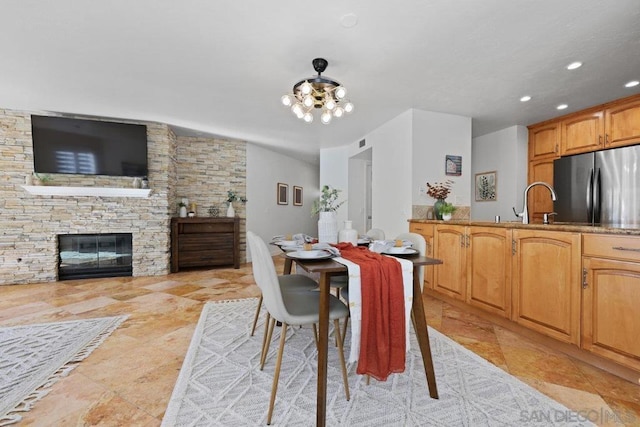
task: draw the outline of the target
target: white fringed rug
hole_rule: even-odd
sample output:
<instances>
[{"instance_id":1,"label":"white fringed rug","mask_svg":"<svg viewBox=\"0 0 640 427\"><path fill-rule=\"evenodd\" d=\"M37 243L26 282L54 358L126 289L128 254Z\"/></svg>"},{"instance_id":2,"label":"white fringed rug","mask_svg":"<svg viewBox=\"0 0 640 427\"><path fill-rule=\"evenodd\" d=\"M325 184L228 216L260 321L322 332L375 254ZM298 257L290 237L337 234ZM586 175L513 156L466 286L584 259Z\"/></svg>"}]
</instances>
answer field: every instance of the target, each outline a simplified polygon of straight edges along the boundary
<instances>
[{"instance_id":1,"label":"white fringed rug","mask_svg":"<svg viewBox=\"0 0 640 427\"><path fill-rule=\"evenodd\" d=\"M36 401L45 396L58 378L66 375L96 348L128 317L126 316L111 317L0 328L0 425L5 425L20 421L20 412L28 411Z\"/></svg>"},{"instance_id":2,"label":"white fringed rug","mask_svg":"<svg viewBox=\"0 0 640 427\"><path fill-rule=\"evenodd\" d=\"M372 380L369 386L362 376L355 375L355 365L349 368L351 400L346 402L342 384L336 347L330 345L328 369L327 425L360 426L548 426L552 425L573 426L593 425L587 421L576 423L566 422L568 409L464 348L430 327L429 331L440 400L429 398L421 356L414 333L404 373L392 375L386 383ZM278 344L276 331L264 371L258 370L263 328L253 337L248 337L257 299L206 303L200 318L163 420L162 426L266 426L266 417ZM316 351L311 328L289 328L272 424L283 426L307 426L315 424L316 400Z\"/></svg>"}]
</instances>

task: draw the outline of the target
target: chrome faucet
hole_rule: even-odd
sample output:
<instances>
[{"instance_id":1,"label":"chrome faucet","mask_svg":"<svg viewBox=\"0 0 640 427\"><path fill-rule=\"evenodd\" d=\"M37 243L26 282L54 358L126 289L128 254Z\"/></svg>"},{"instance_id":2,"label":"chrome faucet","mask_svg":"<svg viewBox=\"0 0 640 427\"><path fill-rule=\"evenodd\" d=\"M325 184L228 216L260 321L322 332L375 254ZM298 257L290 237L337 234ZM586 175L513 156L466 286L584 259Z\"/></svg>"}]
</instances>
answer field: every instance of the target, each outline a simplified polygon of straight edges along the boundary
<instances>
[{"instance_id":1,"label":"chrome faucet","mask_svg":"<svg viewBox=\"0 0 640 427\"><path fill-rule=\"evenodd\" d=\"M528 186L526 188L524 192L524 204L523 211L519 213L515 212L515 208L512 208L517 217L522 217L522 224L529 224L528 201L528 192L532 187L540 185L545 187L549 189L553 201L557 201L557 196L555 190L548 184L539 180L538 182L534 182Z\"/></svg>"}]
</instances>

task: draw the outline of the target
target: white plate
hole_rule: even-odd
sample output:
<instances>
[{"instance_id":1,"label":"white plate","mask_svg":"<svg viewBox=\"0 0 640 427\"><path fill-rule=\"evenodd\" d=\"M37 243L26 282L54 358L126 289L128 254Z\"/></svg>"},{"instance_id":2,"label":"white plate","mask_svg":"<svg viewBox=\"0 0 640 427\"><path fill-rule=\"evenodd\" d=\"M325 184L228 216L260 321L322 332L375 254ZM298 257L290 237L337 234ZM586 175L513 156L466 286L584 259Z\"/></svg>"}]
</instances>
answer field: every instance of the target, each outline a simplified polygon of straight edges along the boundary
<instances>
[{"instance_id":1,"label":"white plate","mask_svg":"<svg viewBox=\"0 0 640 427\"><path fill-rule=\"evenodd\" d=\"M365 239L361 238L357 240L357 244L367 244L371 243L371 240L369 239Z\"/></svg>"},{"instance_id":2,"label":"white plate","mask_svg":"<svg viewBox=\"0 0 640 427\"><path fill-rule=\"evenodd\" d=\"M383 252L383 254L396 255L411 255L419 253L417 249L407 247L392 247Z\"/></svg>"},{"instance_id":3,"label":"white plate","mask_svg":"<svg viewBox=\"0 0 640 427\"><path fill-rule=\"evenodd\" d=\"M287 253L286 255L291 258L297 259L301 259L314 260L331 258L332 254L326 251L322 250L312 250L308 251L299 251Z\"/></svg>"}]
</instances>

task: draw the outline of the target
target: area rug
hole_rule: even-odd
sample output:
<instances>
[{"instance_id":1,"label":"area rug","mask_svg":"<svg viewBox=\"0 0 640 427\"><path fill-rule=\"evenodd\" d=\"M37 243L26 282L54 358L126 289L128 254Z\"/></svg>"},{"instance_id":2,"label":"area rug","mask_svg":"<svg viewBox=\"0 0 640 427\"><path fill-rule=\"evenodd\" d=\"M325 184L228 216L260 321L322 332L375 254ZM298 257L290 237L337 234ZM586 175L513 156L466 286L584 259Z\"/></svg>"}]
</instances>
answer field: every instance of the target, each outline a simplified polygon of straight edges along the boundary
<instances>
[{"instance_id":1,"label":"area rug","mask_svg":"<svg viewBox=\"0 0 640 427\"><path fill-rule=\"evenodd\" d=\"M47 394L57 379L66 375L96 348L128 317L126 316L88 319L0 328L0 425L7 425L21 420L20 412L28 411L34 403Z\"/></svg>"},{"instance_id":2,"label":"area rug","mask_svg":"<svg viewBox=\"0 0 640 427\"><path fill-rule=\"evenodd\" d=\"M587 421L567 422L566 415L573 412L459 345L447 337L430 328L429 332L440 399L431 399L428 393L423 365L415 334L411 333L411 349L407 356L406 372L392 375L387 382L371 381L368 386L364 378L355 374L355 366L349 366L350 402L345 399L336 347L330 345L328 368L327 425L362 426L539 426L560 425L564 426L593 425ZM278 343L275 335L264 371L259 370L262 332L250 338L249 333L257 299L248 299L205 304L163 420L162 426L265 426ZM315 424L316 402L316 351L311 328L289 328L272 425L289 426L307 426Z\"/></svg>"}]
</instances>

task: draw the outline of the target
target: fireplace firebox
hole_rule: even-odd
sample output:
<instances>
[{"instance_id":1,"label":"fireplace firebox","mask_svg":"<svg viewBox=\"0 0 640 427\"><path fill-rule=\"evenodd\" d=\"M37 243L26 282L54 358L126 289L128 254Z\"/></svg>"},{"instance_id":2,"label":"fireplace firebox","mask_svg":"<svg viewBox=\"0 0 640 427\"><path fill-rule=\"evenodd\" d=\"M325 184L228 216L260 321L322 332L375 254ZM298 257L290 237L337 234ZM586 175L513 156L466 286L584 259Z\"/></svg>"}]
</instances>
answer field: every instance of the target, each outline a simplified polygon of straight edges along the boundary
<instances>
[{"instance_id":1,"label":"fireplace firebox","mask_svg":"<svg viewBox=\"0 0 640 427\"><path fill-rule=\"evenodd\" d=\"M132 276L132 233L108 233L106 234L75 234L58 236L58 252L59 256L58 269L58 280L66 280L88 278L109 277Z\"/></svg>"}]
</instances>

